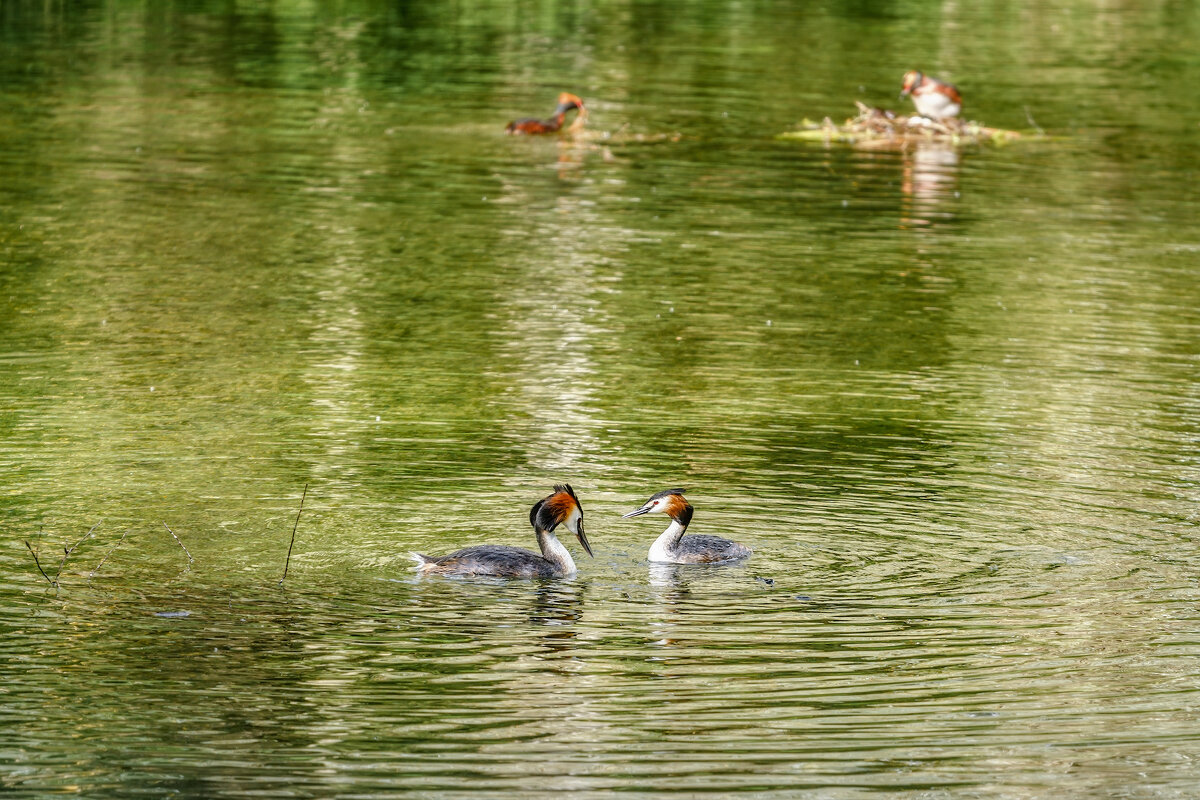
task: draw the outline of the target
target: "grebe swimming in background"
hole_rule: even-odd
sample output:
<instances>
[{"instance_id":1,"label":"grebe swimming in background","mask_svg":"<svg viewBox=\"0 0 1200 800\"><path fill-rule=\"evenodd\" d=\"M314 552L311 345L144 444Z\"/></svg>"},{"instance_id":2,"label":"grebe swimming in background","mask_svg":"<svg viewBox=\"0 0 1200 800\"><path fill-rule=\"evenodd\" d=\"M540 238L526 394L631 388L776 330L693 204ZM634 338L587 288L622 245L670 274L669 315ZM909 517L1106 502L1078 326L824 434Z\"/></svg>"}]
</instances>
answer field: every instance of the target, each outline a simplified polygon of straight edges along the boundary
<instances>
[{"instance_id":1,"label":"grebe swimming in background","mask_svg":"<svg viewBox=\"0 0 1200 800\"><path fill-rule=\"evenodd\" d=\"M559 95L557 107L549 119L543 120L532 118L520 119L509 123L506 127L506 132L510 134L542 134L558 132L562 126L567 112L576 109L582 112L584 110L583 101L575 95L564 92Z\"/></svg>"},{"instance_id":2,"label":"grebe swimming in background","mask_svg":"<svg viewBox=\"0 0 1200 800\"><path fill-rule=\"evenodd\" d=\"M657 539L650 548L649 561L681 564L716 563L744 559L752 554L751 549L743 544L715 536L707 535L684 536L693 515L693 508L683 496L686 490L681 488L662 491L655 494L638 510L622 515L626 518L657 512L667 513L672 519L670 526Z\"/></svg>"},{"instance_id":3,"label":"grebe swimming in background","mask_svg":"<svg viewBox=\"0 0 1200 800\"><path fill-rule=\"evenodd\" d=\"M440 557L433 557L417 553L410 554L417 562L419 572L466 576L486 576L520 578L546 578L563 577L575 573L576 566L569 551L555 536L554 531L560 524L575 534L588 555L593 555L584 532L581 506L570 484L554 485L554 493L535 504L530 512L530 521L534 528L542 555L525 549L502 545L482 545L465 548Z\"/></svg>"},{"instance_id":4,"label":"grebe swimming in background","mask_svg":"<svg viewBox=\"0 0 1200 800\"><path fill-rule=\"evenodd\" d=\"M930 119L939 120L956 116L961 112L962 98L957 88L953 85L925 75L919 71L909 71L904 75L900 97L910 96L919 114Z\"/></svg>"}]
</instances>

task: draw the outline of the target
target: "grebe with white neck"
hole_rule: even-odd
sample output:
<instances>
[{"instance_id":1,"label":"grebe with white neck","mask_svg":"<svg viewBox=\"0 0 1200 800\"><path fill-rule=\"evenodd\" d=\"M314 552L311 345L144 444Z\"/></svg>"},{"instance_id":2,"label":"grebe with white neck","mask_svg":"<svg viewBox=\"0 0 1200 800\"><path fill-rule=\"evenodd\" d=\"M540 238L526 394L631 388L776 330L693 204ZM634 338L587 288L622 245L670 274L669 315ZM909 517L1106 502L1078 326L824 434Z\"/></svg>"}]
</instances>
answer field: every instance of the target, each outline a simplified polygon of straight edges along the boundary
<instances>
[{"instance_id":1,"label":"grebe with white neck","mask_svg":"<svg viewBox=\"0 0 1200 800\"><path fill-rule=\"evenodd\" d=\"M640 509L624 514L623 519L651 513L666 513L672 520L668 528L656 540L649 550L649 561L659 563L688 564L717 563L736 561L747 558L753 553L750 548L738 542L711 535L685 535L693 515L693 508L683 496L686 490L681 488L662 491L652 495Z\"/></svg>"},{"instance_id":2,"label":"grebe with white neck","mask_svg":"<svg viewBox=\"0 0 1200 800\"><path fill-rule=\"evenodd\" d=\"M529 550L503 545L481 545L465 548L440 557L433 557L417 553L410 553L418 565L418 572L463 576L485 576L511 578L555 578L568 576L576 573L576 565L568 549L559 541L554 532L560 525L575 535L589 556L593 554L584 532L581 505L569 484L554 485L554 492L534 505L530 512L530 522L534 528L541 551L540 555Z\"/></svg>"}]
</instances>

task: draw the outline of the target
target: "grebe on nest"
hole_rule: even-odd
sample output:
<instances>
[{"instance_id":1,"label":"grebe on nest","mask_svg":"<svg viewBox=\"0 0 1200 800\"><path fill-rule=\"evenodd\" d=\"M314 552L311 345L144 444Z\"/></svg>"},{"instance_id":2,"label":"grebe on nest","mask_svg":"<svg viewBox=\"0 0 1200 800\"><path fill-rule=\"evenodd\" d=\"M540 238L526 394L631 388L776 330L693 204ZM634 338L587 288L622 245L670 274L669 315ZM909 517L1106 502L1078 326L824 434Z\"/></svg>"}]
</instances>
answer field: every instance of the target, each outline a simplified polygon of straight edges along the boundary
<instances>
[{"instance_id":1,"label":"grebe on nest","mask_svg":"<svg viewBox=\"0 0 1200 800\"><path fill-rule=\"evenodd\" d=\"M648 559L653 562L684 564L715 563L739 560L749 557L752 553L751 549L743 544L712 535L700 535L684 536L693 515L693 508L683 497L685 488L667 490L656 493L638 510L622 515L626 518L657 512L667 513L673 521L651 546Z\"/></svg>"},{"instance_id":2,"label":"grebe on nest","mask_svg":"<svg viewBox=\"0 0 1200 800\"><path fill-rule=\"evenodd\" d=\"M530 512L530 522L534 527L542 555L525 549L502 545L481 545L465 548L440 557L433 557L417 553L410 554L417 562L419 572L466 576L488 576L512 578L552 578L568 576L576 572L576 566L569 551L555 536L554 531L560 524L575 534L588 555L593 555L584 532L581 507L570 484L554 485L554 493L535 504Z\"/></svg>"},{"instance_id":3,"label":"grebe on nest","mask_svg":"<svg viewBox=\"0 0 1200 800\"><path fill-rule=\"evenodd\" d=\"M900 98L910 95L919 114L932 120L940 120L957 116L961 110L962 98L957 88L953 85L925 75L919 71L910 71L904 74Z\"/></svg>"},{"instance_id":4,"label":"grebe on nest","mask_svg":"<svg viewBox=\"0 0 1200 800\"><path fill-rule=\"evenodd\" d=\"M542 134L558 132L562 126L567 112L574 109L584 111L583 101L575 95L564 92L559 95L557 107L549 119L543 120L532 118L524 118L509 123L506 127L506 132L510 134Z\"/></svg>"}]
</instances>

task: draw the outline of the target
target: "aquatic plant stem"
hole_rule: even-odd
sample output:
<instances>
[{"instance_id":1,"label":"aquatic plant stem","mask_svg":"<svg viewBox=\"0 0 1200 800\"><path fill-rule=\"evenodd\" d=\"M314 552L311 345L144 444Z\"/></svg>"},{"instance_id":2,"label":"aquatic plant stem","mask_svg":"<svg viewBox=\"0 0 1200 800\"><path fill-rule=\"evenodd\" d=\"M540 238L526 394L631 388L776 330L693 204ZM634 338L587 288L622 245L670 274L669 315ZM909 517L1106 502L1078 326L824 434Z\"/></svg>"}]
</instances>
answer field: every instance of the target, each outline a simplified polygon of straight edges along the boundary
<instances>
[{"instance_id":1,"label":"aquatic plant stem","mask_svg":"<svg viewBox=\"0 0 1200 800\"><path fill-rule=\"evenodd\" d=\"M189 560L189 564L194 563L194 559L184 544L176 534L163 522L164 526L181 547L183 549Z\"/></svg>"},{"instance_id":2,"label":"aquatic plant stem","mask_svg":"<svg viewBox=\"0 0 1200 800\"><path fill-rule=\"evenodd\" d=\"M56 588L58 588L58 584L48 576L41 566L37 555L28 541L29 540L25 540L26 545L34 559L36 565L39 571L47 580L50 584Z\"/></svg>"},{"instance_id":3,"label":"aquatic plant stem","mask_svg":"<svg viewBox=\"0 0 1200 800\"><path fill-rule=\"evenodd\" d=\"M64 566L69 557L78 546L91 537L96 528L104 521L100 520L88 531L86 535L79 540L76 544L69 548L64 548L64 555L56 574L54 581L56 588L59 584L58 580Z\"/></svg>"},{"instance_id":4,"label":"aquatic plant stem","mask_svg":"<svg viewBox=\"0 0 1200 800\"><path fill-rule=\"evenodd\" d=\"M112 553L119 547L128 533L128 528L122 535L116 544L111 548L105 554L97 565L88 575L88 581L89 585L94 576L107 560Z\"/></svg>"},{"instance_id":5,"label":"aquatic plant stem","mask_svg":"<svg viewBox=\"0 0 1200 800\"><path fill-rule=\"evenodd\" d=\"M285 562L285 569L283 574L277 584L281 587L287 574L290 563L290 557L294 544L296 532L306 496L307 493L308 483L306 483L303 491L300 505L294 525L287 555Z\"/></svg>"},{"instance_id":6,"label":"aquatic plant stem","mask_svg":"<svg viewBox=\"0 0 1200 800\"><path fill-rule=\"evenodd\" d=\"M1045 132L1035 121L1027 104L1024 107L1025 114L1030 125L1036 130L1039 135L1044 136Z\"/></svg>"}]
</instances>

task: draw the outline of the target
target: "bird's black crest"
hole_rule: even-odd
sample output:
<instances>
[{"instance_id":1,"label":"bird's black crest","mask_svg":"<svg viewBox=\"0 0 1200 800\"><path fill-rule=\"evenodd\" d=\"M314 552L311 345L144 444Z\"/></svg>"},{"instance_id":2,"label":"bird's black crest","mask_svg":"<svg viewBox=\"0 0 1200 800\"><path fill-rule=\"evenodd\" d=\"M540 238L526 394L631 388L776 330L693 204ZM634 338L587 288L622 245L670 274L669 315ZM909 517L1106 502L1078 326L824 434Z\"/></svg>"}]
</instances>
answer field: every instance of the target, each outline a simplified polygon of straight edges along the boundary
<instances>
[{"instance_id":1,"label":"bird's black crest","mask_svg":"<svg viewBox=\"0 0 1200 800\"><path fill-rule=\"evenodd\" d=\"M569 484L556 484L552 495L540 501L533 506L530 513L530 523L537 529L552 533L560 522L555 515L555 511L547 505L547 501L551 499L557 494L565 492L579 504L578 498Z\"/></svg>"},{"instance_id":2,"label":"bird's black crest","mask_svg":"<svg viewBox=\"0 0 1200 800\"><path fill-rule=\"evenodd\" d=\"M657 499L661 499L673 495L684 495L687 489L681 488L677 488L675 489L670 489L661 491L651 496L647 502Z\"/></svg>"},{"instance_id":3,"label":"bird's black crest","mask_svg":"<svg viewBox=\"0 0 1200 800\"><path fill-rule=\"evenodd\" d=\"M532 526L536 529L546 529L540 518L544 516L549 519L549 514L544 514L545 510L545 500L539 500L531 509L529 518Z\"/></svg>"},{"instance_id":4,"label":"bird's black crest","mask_svg":"<svg viewBox=\"0 0 1200 800\"><path fill-rule=\"evenodd\" d=\"M531 511L530 517L531 523L536 529L542 530L548 532L553 532L560 523L553 511L544 500L536 504Z\"/></svg>"}]
</instances>

